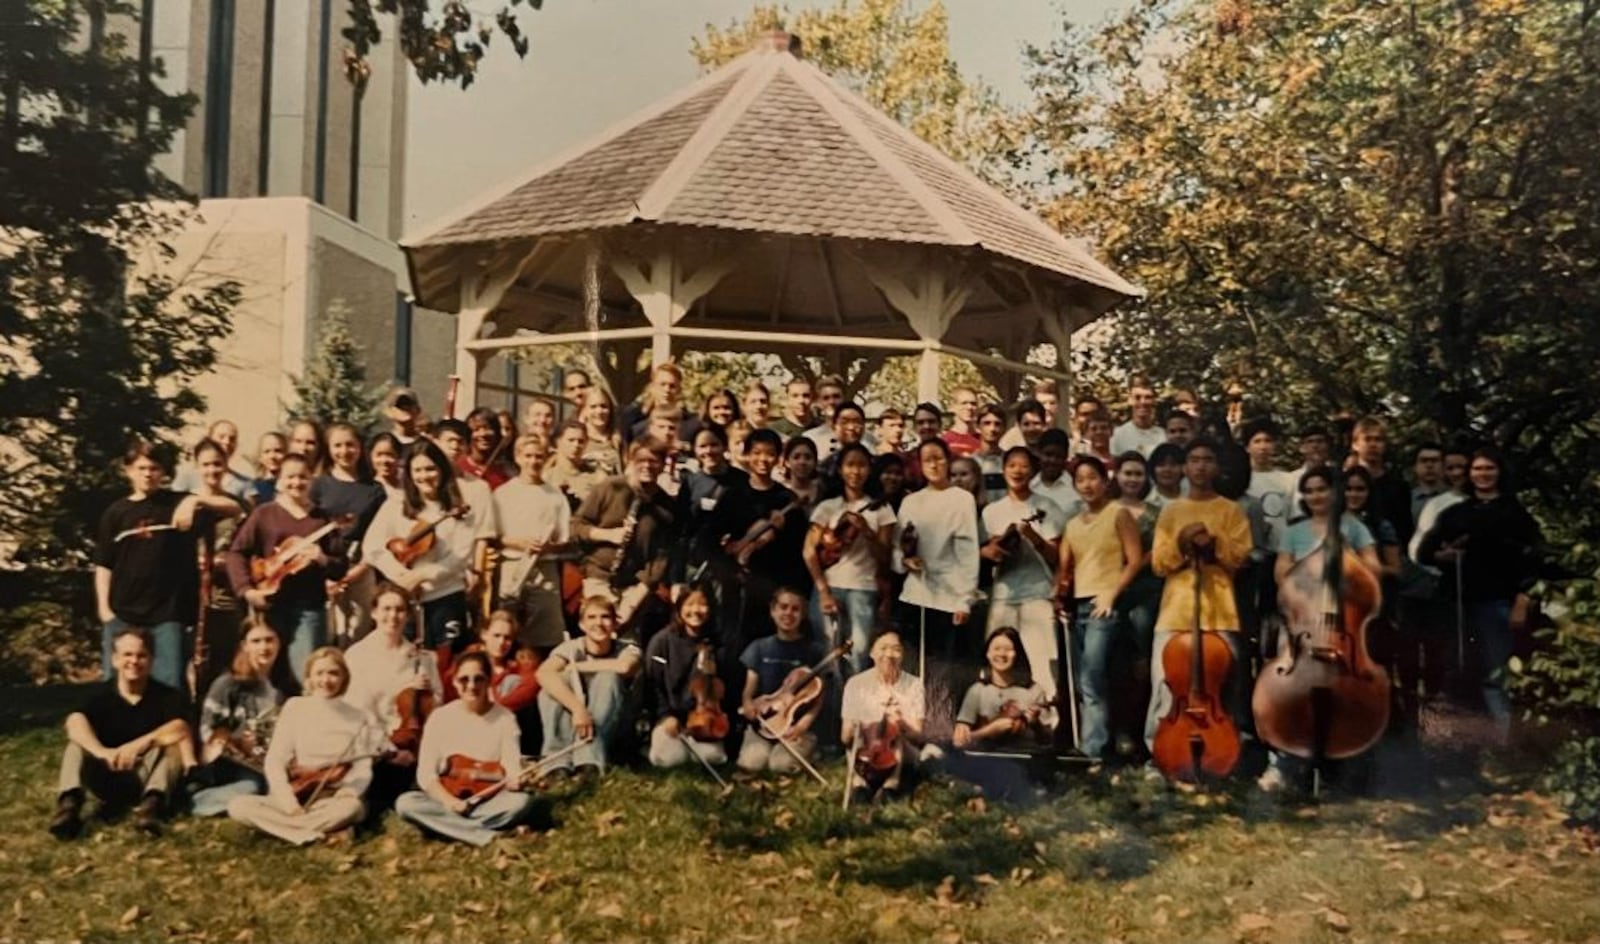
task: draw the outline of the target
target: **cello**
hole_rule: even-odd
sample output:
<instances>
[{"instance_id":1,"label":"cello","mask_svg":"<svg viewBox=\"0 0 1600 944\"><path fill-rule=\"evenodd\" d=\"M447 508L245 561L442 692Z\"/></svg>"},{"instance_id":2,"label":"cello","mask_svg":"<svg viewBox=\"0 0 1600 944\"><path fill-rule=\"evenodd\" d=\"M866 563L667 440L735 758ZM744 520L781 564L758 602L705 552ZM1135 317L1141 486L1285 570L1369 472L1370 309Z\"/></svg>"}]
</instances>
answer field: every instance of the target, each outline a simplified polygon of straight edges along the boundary
<instances>
[{"instance_id":1,"label":"cello","mask_svg":"<svg viewBox=\"0 0 1600 944\"><path fill-rule=\"evenodd\" d=\"M1370 749L1387 729L1391 704L1389 674L1372 660L1367 647L1367 627L1380 608L1382 599L1379 579L1346 545L1341 526L1344 510L1342 481L1335 479L1329 517L1323 541L1322 575L1311 574L1310 555L1295 563L1289 577L1318 581L1310 594L1303 594L1310 606L1285 607L1289 625L1283 646L1259 676L1251 699L1259 735L1272 747L1320 766L1324 760L1349 758Z\"/></svg>"},{"instance_id":2,"label":"cello","mask_svg":"<svg viewBox=\"0 0 1600 944\"><path fill-rule=\"evenodd\" d=\"M1229 645L1217 634L1202 631L1203 564L1198 549L1189 550L1195 583L1194 624L1191 632L1171 637L1161 654L1164 675L1173 701L1170 711L1160 719L1152 744L1152 760L1168 779L1197 783L1203 774L1221 779L1232 771L1240 756L1239 732L1224 703L1223 695L1233 660Z\"/></svg>"}]
</instances>

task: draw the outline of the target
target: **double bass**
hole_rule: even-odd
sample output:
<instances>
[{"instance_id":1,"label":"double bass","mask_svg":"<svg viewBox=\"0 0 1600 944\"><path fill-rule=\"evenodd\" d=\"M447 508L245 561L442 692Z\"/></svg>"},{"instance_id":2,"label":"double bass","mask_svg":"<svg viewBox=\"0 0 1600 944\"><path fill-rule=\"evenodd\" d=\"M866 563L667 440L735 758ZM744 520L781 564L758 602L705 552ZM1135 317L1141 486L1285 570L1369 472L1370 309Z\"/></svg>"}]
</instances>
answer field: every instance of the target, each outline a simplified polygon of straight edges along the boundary
<instances>
[{"instance_id":1,"label":"double bass","mask_svg":"<svg viewBox=\"0 0 1600 944\"><path fill-rule=\"evenodd\" d=\"M1259 676L1251 699L1257 730L1264 741L1280 751L1318 763L1352 757L1369 749L1387 729L1391 703L1389 674L1372 660L1367 648L1368 625L1380 609L1382 600L1379 578L1347 547L1340 525L1343 515L1342 484L1336 482L1323 546L1321 578L1309 573L1314 553L1296 563L1289 576L1304 583L1317 580L1310 593L1301 595L1311 604L1285 613L1289 623L1284 643Z\"/></svg>"},{"instance_id":2,"label":"double bass","mask_svg":"<svg viewBox=\"0 0 1600 944\"><path fill-rule=\"evenodd\" d=\"M1190 551L1195 586L1193 631L1171 637L1161 653L1165 682L1172 696L1172 709L1160 719L1152 744L1152 760L1168 779L1197 783L1204 774L1219 779L1230 774L1240 758L1240 735L1223 699L1233 660L1230 648L1219 634L1202 631L1203 564L1198 550Z\"/></svg>"}]
</instances>

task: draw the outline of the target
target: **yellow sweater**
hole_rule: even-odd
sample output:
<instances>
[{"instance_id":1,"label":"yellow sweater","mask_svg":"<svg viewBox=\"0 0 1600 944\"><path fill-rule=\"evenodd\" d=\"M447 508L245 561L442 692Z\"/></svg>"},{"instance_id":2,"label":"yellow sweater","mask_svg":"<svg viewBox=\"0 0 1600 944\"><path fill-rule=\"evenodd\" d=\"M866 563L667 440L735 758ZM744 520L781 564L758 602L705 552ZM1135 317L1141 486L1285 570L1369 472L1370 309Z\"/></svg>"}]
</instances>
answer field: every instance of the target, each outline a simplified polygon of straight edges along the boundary
<instances>
[{"instance_id":1,"label":"yellow sweater","mask_svg":"<svg viewBox=\"0 0 1600 944\"><path fill-rule=\"evenodd\" d=\"M1237 631L1240 625L1231 576L1247 559L1252 547L1252 537L1248 520L1234 501L1218 496L1200 500L1181 498L1163 507L1156 525L1151 556L1152 568L1155 574L1166 578L1162 601L1156 624L1157 631L1188 630L1194 627L1194 574L1178 547L1178 534L1191 523L1202 523L1214 538L1215 559L1203 565L1203 586L1201 604L1201 629L1213 631Z\"/></svg>"}]
</instances>

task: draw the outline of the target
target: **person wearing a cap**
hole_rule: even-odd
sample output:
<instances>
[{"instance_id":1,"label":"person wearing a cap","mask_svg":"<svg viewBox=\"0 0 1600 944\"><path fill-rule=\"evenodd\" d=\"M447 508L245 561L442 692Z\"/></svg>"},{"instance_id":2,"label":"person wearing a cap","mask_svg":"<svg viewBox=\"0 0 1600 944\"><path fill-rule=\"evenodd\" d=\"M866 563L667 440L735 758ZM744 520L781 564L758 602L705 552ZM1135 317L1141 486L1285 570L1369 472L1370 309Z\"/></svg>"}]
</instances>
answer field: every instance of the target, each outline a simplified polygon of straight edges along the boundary
<instances>
[{"instance_id":1,"label":"person wearing a cap","mask_svg":"<svg viewBox=\"0 0 1600 944\"><path fill-rule=\"evenodd\" d=\"M405 386L398 386L391 389L386 396L384 404L384 414L393 424L391 431L402 445L409 445L420 438L422 412L415 389Z\"/></svg>"}]
</instances>

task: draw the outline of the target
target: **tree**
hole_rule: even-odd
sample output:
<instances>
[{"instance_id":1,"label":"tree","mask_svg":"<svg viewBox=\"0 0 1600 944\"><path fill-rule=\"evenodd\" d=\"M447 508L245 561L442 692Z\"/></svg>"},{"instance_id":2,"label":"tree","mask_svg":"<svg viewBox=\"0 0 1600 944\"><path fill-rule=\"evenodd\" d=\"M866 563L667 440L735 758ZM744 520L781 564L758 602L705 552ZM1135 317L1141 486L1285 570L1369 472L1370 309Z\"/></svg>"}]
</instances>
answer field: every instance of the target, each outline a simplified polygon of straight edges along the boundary
<instances>
[{"instance_id":1,"label":"tree","mask_svg":"<svg viewBox=\"0 0 1600 944\"><path fill-rule=\"evenodd\" d=\"M459 0L447 0L435 16L430 0L348 0L351 23L341 34L352 43L345 53L344 68L348 79L359 86L365 83L370 72L366 56L383 38L378 19L379 13L397 16L396 40L421 81L455 81L465 90L475 80L477 67L497 31L504 35L519 58L525 57L530 46L513 11L525 0L510 0L495 13L493 25ZM526 0L529 9L541 8L542 0Z\"/></svg>"},{"instance_id":2,"label":"tree","mask_svg":"<svg viewBox=\"0 0 1600 944\"><path fill-rule=\"evenodd\" d=\"M214 344L230 330L229 310L240 294L235 282L203 283L188 273L159 274L140 259L173 256L162 240L182 227L188 212L181 190L152 170L152 160L168 149L195 104L192 96L168 95L142 73L123 36L105 29L109 17L135 14L131 4L106 0L59 0L49 3L6 1L0 33L0 452L0 534L24 544L23 555L50 559L86 548L89 529L113 494L122 490L117 461L131 438L161 439L176 433L203 403L188 384L215 363Z\"/></svg>"},{"instance_id":3,"label":"tree","mask_svg":"<svg viewBox=\"0 0 1600 944\"><path fill-rule=\"evenodd\" d=\"M1592 147L1600 132L1600 7L1591 0L1393 4L1367 0L1146 0L1098 29L1069 26L1056 42L1029 51L1035 97L1032 157L1049 190L1048 216L1065 231L1094 234L1115 266L1150 290L1149 301L1119 315L1103 369L1147 372L1217 396L1229 382L1242 382L1256 402L1297 418L1387 411L1412 434L1484 436L1518 448L1523 466L1556 506L1588 508L1600 444L1585 365L1600 355L1600 333L1592 328L1600 280L1600 168Z\"/></svg>"},{"instance_id":4,"label":"tree","mask_svg":"<svg viewBox=\"0 0 1600 944\"><path fill-rule=\"evenodd\" d=\"M337 422L349 423L365 434L376 424L381 392L368 385L363 352L349 331L349 306L342 300L335 300L324 314L313 359L305 373L294 382L296 401L288 410L291 417L314 419L324 426Z\"/></svg>"},{"instance_id":5,"label":"tree","mask_svg":"<svg viewBox=\"0 0 1600 944\"><path fill-rule=\"evenodd\" d=\"M800 38L808 59L928 142L987 178L1004 181L1008 160L1019 140L1016 118L1004 108L992 87L962 76L949 50L948 14L937 0L920 9L906 0L839 0L830 8L804 10L796 14L773 4L757 4L748 15L720 29L708 23L703 36L694 40L690 51L704 68L716 68L750 49L759 37L781 28Z\"/></svg>"}]
</instances>

